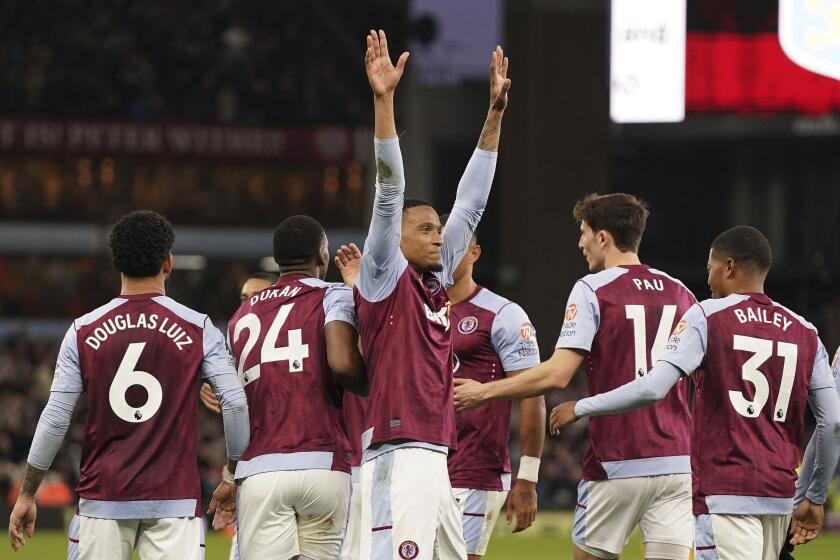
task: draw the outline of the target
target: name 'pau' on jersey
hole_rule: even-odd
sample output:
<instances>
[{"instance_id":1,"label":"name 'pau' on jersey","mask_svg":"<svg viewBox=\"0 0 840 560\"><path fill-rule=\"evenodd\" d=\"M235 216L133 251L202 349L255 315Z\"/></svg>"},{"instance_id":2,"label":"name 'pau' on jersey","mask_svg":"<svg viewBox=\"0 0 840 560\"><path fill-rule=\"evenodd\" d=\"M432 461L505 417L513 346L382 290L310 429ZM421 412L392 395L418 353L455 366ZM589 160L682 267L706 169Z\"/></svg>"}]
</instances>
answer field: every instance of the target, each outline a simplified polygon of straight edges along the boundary
<instances>
[{"instance_id":1,"label":"name 'pau' on jersey","mask_svg":"<svg viewBox=\"0 0 840 560\"><path fill-rule=\"evenodd\" d=\"M645 265L622 265L586 276L576 283L569 298L557 347L588 351L585 362L589 395L610 391L646 374L661 354L677 321L697 300L680 281ZM664 399L651 406L621 414L590 417L588 429L589 445L584 458L583 479L594 480L685 473L690 473L691 419L688 382L681 380Z\"/></svg>"},{"instance_id":2,"label":"name 'pau' on jersey","mask_svg":"<svg viewBox=\"0 0 840 560\"><path fill-rule=\"evenodd\" d=\"M725 298L706 300L692 307L676 327L661 358L688 373L695 370L697 389L694 409L693 454L692 460L696 514L721 513L789 514L792 510L805 408L809 390L834 386L826 352L819 341L816 329L808 322L763 294L733 294Z\"/></svg>"},{"instance_id":3,"label":"name 'pau' on jersey","mask_svg":"<svg viewBox=\"0 0 840 560\"><path fill-rule=\"evenodd\" d=\"M120 297L74 321L61 346L52 390L60 392L87 392L89 404L77 491L80 497L79 511L83 516L116 519L130 519L160 517L193 517L201 514L200 485L197 464L198 435L196 401L199 376L210 377L225 369L232 370L232 363L221 333L206 317L162 295L146 294Z\"/></svg>"},{"instance_id":4,"label":"name 'pau' on jersey","mask_svg":"<svg viewBox=\"0 0 840 560\"><path fill-rule=\"evenodd\" d=\"M540 364L536 333L527 315L520 306L486 289L479 286L469 298L452 306L451 313L453 345L455 354L455 377L468 378L484 383L504 378L506 373L530 368ZM513 402L509 400L489 401L476 409L456 413L458 450L448 456L448 469L452 487L497 491L510 490L511 469L509 451L509 437Z\"/></svg>"},{"instance_id":5,"label":"name 'pau' on jersey","mask_svg":"<svg viewBox=\"0 0 840 560\"><path fill-rule=\"evenodd\" d=\"M361 294L358 281L354 292L362 345L370 387L363 447L400 440L410 440L452 449L456 449L455 414L453 403L453 359L448 297L439 277L432 273L420 274L405 262L402 271L395 275L393 287L386 297L377 301L368 300Z\"/></svg>"},{"instance_id":6,"label":"name 'pau' on jersey","mask_svg":"<svg viewBox=\"0 0 840 560\"><path fill-rule=\"evenodd\" d=\"M248 401L251 430L250 444L238 463L235 477L239 479L264 472L284 470L323 469L349 472L349 448L342 416L342 392L328 366L324 325L334 320L341 320L355 326L352 293L346 285L329 283L303 275L286 275L272 286L256 294L242 304L229 322L229 340Z\"/></svg>"}]
</instances>

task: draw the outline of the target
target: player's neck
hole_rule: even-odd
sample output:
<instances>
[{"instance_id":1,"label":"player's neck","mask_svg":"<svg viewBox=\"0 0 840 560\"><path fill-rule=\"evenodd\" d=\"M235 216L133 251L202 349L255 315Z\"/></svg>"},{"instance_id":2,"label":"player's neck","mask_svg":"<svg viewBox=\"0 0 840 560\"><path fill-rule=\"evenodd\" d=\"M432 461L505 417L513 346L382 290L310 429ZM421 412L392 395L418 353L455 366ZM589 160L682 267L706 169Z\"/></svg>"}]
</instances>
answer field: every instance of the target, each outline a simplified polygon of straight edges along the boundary
<instances>
[{"instance_id":1,"label":"player's neck","mask_svg":"<svg viewBox=\"0 0 840 560\"><path fill-rule=\"evenodd\" d=\"M746 280L733 285L730 294L734 293L743 294L753 293L764 294L764 281L746 281Z\"/></svg>"},{"instance_id":2,"label":"player's neck","mask_svg":"<svg viewBox=\"0 0 840 560\"><path fill-rule=\"evenodd\" d=\"M155 277L145 278L130 278L123 275L121 279L121 290L120 295L135 295L153 293L158 293L165 296L165 277L161 275Z\"/></svg>"},{"instance_id":3,"label":"player's neck","mask_svg":"<svg viewBox=\"0 0 840 560\"><path fill-rule=\"evenodd\" d=\"M622 252L615 250L610 252L606 255L604 263L605 269L608 269L616 266L627 265L637 265L641 264L637 253L633 252Z\"/></svg>"},{"instance_id":4,"label":"player's neck","mask_svg":"<svg viewBox=\"0 0 840 560\"><path fill-rule=\"evenodd\" d=\"M292 275L304 275L310 277L318 277L318 272L309 268L305 267L297 268L282 269L279 274L281 278Z\"/></svg>"},{"instance_id":5,"label":"player's neck","mask_svg":"<svg viewBox=\"0 0 840 560\"><path fill-rule=\"evenodd\" d=\"M473 279L471 274L465 274L464 277L448 288L447 288L446 292L451 304L453 305L457 304L471 296L475 290L477 286L476 282Z\"/></svg>"}]
</instances>

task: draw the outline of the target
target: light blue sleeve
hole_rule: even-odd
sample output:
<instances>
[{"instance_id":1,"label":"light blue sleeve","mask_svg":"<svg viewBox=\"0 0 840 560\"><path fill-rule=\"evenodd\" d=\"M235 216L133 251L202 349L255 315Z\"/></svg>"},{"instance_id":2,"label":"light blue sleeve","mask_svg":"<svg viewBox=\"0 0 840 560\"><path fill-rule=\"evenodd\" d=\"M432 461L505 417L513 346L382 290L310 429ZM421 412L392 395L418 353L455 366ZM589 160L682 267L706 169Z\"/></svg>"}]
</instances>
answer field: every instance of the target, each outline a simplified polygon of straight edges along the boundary
<instances>
[{"instance_id":1,"label":"light blue sleeve","mask_svg":"<svg viewBox=\"0 0 840 560\"><path fill-rule=\"evenodd\" d=\"M646 375L611 391L583 399L576 403L574 411L577 417L611 414L629 411L655 402L665 397L670 390L682 377L682 373L676 366L660 360L652 370Z\"/></svg>"},{"instance_id":2,"label":"light blue sleeve","mask_svg":"<svg viewBox=\"0 0 840 560\"><path fill-rule=\"evenodd\" d=\"M597 297L591 288L582 281L578 281L574 286L567 301L564 320L558 340L555 348L581 349L589 352L600 324L600 311Z\"/></svg>"},{"instance_id":3,"label":"light blue sleeve","mask_svg":"<svg viewBox=\"0 0 840 560\"><path fill-rule=\"evenodd\" d=\"M809 390L812 391L822 388L832 388L836 386L835 378L829 360L828 354L822 342L818 340L818 346L809 386Z\"/></svg>"},{"instance_id":4,"label":"light blue sleeve","mask_svg":"<svg viewBox=\"0 0 840 560\"><path fill-rule=\"evenodd\" d=\"M812 438L814 453L813 465L810 469L810 476L806 496L812 503L821 504L825 502L828 491L828 487L834 475L840 454L840 396L834 387L826 387L809 392L809 402L816 420L816 426Z\"/></svg>"},{"instance_id":5,"label":"light blue sleeve","mask_svg":"<svg viewBox=\"0 0 840 560\"><path fill-rule=\"evenodd\" d=\"M812 476L815 468L819 471L820 467L815 465L816 457L816 451L820 434L815 430L807 446L799 472L799 476L796 486L795 505L798 505L805 498L811 487ZM834 380L834 388L840 398L840 363L837 362L840 355L840 348L838 348L831 366L831 373ZM814 387L813 376L816 372L818 368L822 369L825 365L819 365L821 361L819 350L811 383L810 391L814 391L819 389ZM824 352L826 351L820 342L820 349ZM829 388L829 384L825 384L822 388ZM834 469L829 469L832 473Z\"/></svg>"},{"instance_id":6,"label":"light blue sleeve","mask_svg":"<svg viewBox=\"0 0 840 560\"><path fill-rule=\"evenodd\" d=\"M75 326L71 326L66 333L59 350L54 376L51 388L51 392L57 392L80 393L85 391L84 384L80 368L80 363L77 342L77 334Z\"/></svg>"},{"instance_id":7,"label":"light blue sleeve","mask_svg":"<svg viewBox=\"0 0 840 560\"><path fill-rule=\"evenodd\" d=\"M659 358L659 362L665 361L677 367L686 375L690 375L702 364L706 354L708 335L708 323L704 312L700 304L695 304L686 312L675 328Z\"/></svg>"},{"instance_id":8,"label":"light blue sleeve","mask_svg":"<svg viewBox=\"0 0 840 560\"><path fill-rule=\"evenodd\" d=\"M488 200L494 176L497 157L497 153L476 149L468 163L457 189L455 202L443 232L443 244L441 257L444 271L438 275L445 288L454 284L453 273L459 264L480 221Z\"/></svg>"},{"instance_id":9,"label":"light blue sleeve","mask_svg":"<svg viewBox=\"0 0 840 560\"><path fill-rule=\"evenodd\" d=\"M81 393L76 392L61 392L57 391L51 393L49 400L44 409L39 420L27 460L30 465L42 470L48 470L52 463L62 443L71 422L73 411Z\"/></svg>"},{"instance_id":10,"label":"light blue sleeve","mask_svg":"<svg viewBox=\"0 0 840 560\"><path fill-rule=\"evenodd\" d=\"M512 302L507 304L496 314L491 330L491 343L502 364L504 371L508 373L534 367L540 363L540 359L536 332L525 311L518 305Z\"/></svg>"},{"instance_id":11,"label":"light blue sleeve","mask_svg":"<svg viewBox=\"0 0 840 560\"><path fill-rule=\"evenodd\" d=\"M344 284L332 284L327 288L323 303L325 314L325 325L330 322L338 320L348 323L357 329L357 319L352 289L348 286Z\"/></svg>"},{"instance_id":12,"label":"light blue sleeve","mask_svg":"<svg viewBox=\"0 0 840 560\"><path fill-rule=\"evenodd\" d=\"M377 179L374 205L368 234L365 243L359 271L355 284L363 298L369 301L380 301L388 297L394 290L400 277L405 270L408 264L400 249L402 213L404 199L405 183L402 158L398 138L384 140L375 138L375 156L377 164Z\"/></svg>"},{"instance_id":13,"label":"light blue sleeve","mask_svg":"<svg viewBox=\"0 0 840 560\"><path fill-rule=\"evenodd\" d=\"M246 395L237 375L233 359L229 352L222 333L208 319L205 324L203 341L204 357L201 368L201 377L211 385L220 402L223 418L225 438L229 458L237 461L248 446L250 435L250 425Z\"/></svg>"}]
</instances>

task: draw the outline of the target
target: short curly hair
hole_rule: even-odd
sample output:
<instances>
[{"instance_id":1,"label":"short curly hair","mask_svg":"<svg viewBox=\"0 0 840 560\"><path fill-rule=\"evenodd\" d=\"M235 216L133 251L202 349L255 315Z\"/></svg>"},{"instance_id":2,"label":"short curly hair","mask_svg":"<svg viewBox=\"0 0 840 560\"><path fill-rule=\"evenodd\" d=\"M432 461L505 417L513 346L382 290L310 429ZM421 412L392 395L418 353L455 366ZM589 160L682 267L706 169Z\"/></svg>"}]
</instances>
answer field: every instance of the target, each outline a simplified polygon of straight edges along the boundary
<instances>
[{"instance_id":1,"label":"short curly hair","mask_svg":"<svg viewBox=\"0 0 840 560\"><path fill-rule=\"evenodd\" d=\"M134 278L153 277L159 274L164 262L171 252L175 237L172 224L161 214L148 210L137 210L122 216L112 227L107 240L113 266L125 276Z\"/></svg>"},{"instance_id":2,"label":"short curly hair","mask_svg":"<svg viewBox=\"0 0 840 560\"><path fill-rule=\"evenodd\" d=\"M281 269L291 266L305 265L318 255L326 235L322 225L315 219L306 215L296 215L285 219L275 229L273 237L273 251L275 261Z\"/></svg>"}]
</instances>

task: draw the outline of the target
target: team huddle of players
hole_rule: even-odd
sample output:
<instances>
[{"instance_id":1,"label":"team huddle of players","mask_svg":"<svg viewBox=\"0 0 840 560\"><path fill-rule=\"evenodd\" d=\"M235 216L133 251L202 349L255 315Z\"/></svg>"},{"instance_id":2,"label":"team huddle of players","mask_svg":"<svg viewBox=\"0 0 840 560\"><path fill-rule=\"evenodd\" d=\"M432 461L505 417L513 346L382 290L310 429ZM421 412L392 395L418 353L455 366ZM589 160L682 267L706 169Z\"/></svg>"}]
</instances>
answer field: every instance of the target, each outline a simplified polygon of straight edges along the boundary
<instances>
[{"instance_id":1,"label":"team huddle of players","mask_svg":"<svg viewBox=\"0 0 840 560\"><path fill-rule=\"evenodd\" d=\"M222 413L229 460L209 507L215 528L238 524L233 559L473 559L483 556L504 502L515 531L529 528L536 514L536 485L545 428L544 393L565 387L583 364L591 397L555 407L549 423L552 431L587 415L589 438L573 526L574 558L617 558L635 526L641 528L646 558L684 560L695 549L695 559L776 559L785 547L815 539L822 525L822 505L840 453L840 394L825 351L812 324L764 295L763 284L773 259L768 241L757 229L739 225L713 241L707 264L712 298L699 303L679 281L638 261L638 252L649 210L641 200L627 194L585 196L573 210L581 230L580 247L592 273L574 284L553 356L540 364L535 331L522 307L474 283L471 268L482 252L475 233L490 193L509 86L507 58L498 46L490 58L490 105L478 145L460 181L451 213L443 220L427 202L407 198L392 101L409 53L392 63L383 31L368 35L365 65L374 97L377 180L373 212L364 250L343 246L331 260L325 230L310 216L286 218L274 232L273 251L281 273L276 280L254 278L224 337L205 316L165 297L165 281L172 268L173 227L152 211L130 212L113 226L108 243L123 289L111 302L74 321L62 343L50 397L35 433L21 491L10 520L11 547L19 549L35 527L34 494L60 446L79 395L86 391L89 404L78 491L81 500L70 530L69 558L129 559L135 548L144 559L203 558L195 396L203 379L202 401ZM512 485L508 443L512 399L520 399L521 466ZM810 403L818 424L797 477L806 401ZM344 283L324 282L330 260L341 270Z\"/></svg>"}]
</instances>

